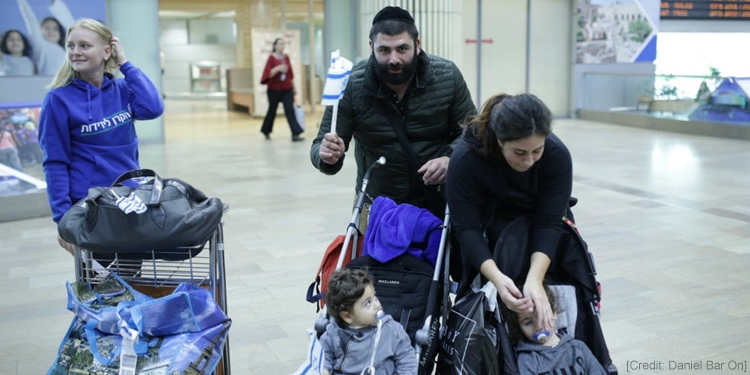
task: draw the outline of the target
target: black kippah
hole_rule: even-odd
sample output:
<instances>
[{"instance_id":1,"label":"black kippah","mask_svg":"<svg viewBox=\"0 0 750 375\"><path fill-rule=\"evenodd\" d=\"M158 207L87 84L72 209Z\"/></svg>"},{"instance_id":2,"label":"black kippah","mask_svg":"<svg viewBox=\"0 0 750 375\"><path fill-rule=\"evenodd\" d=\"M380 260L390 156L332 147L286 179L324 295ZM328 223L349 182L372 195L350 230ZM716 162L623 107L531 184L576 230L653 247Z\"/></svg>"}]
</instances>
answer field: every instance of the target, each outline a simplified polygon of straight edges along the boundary
<instances>
[{"instance_id":1,"label":"black kippah","mask_svg":"<svg viewBox=\"0 0 750 375\"><path fill-rule=\"evenodd\" d=\"M380 21L389 20L399 21L414 24L414 19L409 13L409 12L399 7L391 6L387 6L381 10L377 13L373 20L373 25Z\"/></svg>"}]
</instances>

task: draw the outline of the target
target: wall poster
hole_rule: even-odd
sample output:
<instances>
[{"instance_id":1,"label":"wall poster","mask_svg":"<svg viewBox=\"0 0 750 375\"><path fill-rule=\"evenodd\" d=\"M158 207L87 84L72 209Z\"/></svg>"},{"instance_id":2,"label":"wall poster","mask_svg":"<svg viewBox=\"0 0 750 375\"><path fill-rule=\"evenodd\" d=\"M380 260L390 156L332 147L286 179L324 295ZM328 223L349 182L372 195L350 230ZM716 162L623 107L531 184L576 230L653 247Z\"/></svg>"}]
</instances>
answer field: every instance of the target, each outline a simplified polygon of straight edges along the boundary
<instances>
[{"instance_id":1,"label":"wall poster","mask_svg":"<svg viewBox=\"0 0 750 375\"><path fill-rule=\"evenodd\" d=\"M577 0L575 25L576 29L576 62L580 64L652 62L656 59L656 37L658 32L659 10L659 0Z\"/></svg>"},{"instance_id":2,"label":"wall poster","mask_svg":"<svg viewBox=\"0 0 750 375\"><path fill-rule=\"evenodd\" d=\"M66 58L66 30L79 18L88 17L106 23L106 9L104 0L8 0L0 2L0 79L4 76L30 76L34 75L53 76Z\"/></svg>"},{"instance_id":3,"label":"wall poster","mask_svg":"<svg viewBox=\"0 0 750 375\"><path fill-rule=\"evenodd\" d=\"M51 80L63 62L67 59L66 46L66 30L79 18L87 17L106 22L106 5L104 0L2 0L0 4L0 90L17 90L3 81L15 76L14 81L23 80L38 82L33 76L46 76ZM43 154L38 142L38 121L41 98L37 101L28 102L0 103L0 200L17 195L39 193L46 189L42 167ZM0 222L4 219L8 212L0 213Z\"/></svg>"}]
</instances>

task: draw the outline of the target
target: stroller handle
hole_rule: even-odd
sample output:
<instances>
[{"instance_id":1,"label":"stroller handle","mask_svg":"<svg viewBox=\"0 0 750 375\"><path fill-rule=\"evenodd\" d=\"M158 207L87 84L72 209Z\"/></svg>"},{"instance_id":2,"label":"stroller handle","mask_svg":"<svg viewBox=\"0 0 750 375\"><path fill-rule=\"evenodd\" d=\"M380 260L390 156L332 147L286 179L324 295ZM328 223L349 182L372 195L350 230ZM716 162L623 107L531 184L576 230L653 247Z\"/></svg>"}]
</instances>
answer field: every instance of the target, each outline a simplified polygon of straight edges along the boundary
<instances>
[{"instance_id":1,"label":"stroller handle","mask_svg":"<svg viewBox=\"0 0 750 375\"><path fill-rule=\"evenodd\" d=\"M364 176L362 181L362 185L356 201L355 205L360 211L363 206L365 193L369 182L370 176L373 170L378 166L385 165L387 159L383 156L380 156L367 170Z\"/></svg>"},{"instance_id":2,"label":"stroller handle","mask_svg":"<svg viewBox=\"0 0 750 375\"><path fill-rule=\"evenodd\" d=\"M386 158L383 156L381 156L369 167L365 174L363 178L363 186L362 191L364 191L366 186L369 181L370 175L373 169L378 166L385 165L386 163Z\"/></svg>"}]
</instances>

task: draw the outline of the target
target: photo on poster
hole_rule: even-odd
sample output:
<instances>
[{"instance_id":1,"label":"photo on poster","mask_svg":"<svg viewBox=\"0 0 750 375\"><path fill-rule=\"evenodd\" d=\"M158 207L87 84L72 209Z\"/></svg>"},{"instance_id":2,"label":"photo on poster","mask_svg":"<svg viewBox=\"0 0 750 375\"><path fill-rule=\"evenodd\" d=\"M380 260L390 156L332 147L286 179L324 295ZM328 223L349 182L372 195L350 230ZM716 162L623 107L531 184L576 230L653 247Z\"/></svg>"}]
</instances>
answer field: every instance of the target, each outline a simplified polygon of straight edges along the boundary
<instances>
[{"instance_id":1,"label":"photo on poster","mask_svg":"<svg viewBox=\"0 0 750 375\"><path fill-rule=\"evenodd\" d=\"M91 18L105 22L105 0L8 0L0 2L0 76L54 76L66 57L66 30L79 18Z\"/></svg>"},{"instance_id":2,"label":"photo on poster","mask_svg":"<svg viewBox=\"0 0 750 375\"><path fill-rule=\"evenodd\" d=\"M657 29L658 13L654 15L650 14L650 7L644 7L642 2L656 2L656 0L577 0L575 20L576 32L576 60L578 64L627 63L653 61L655 57L655 44Z\"/></svg>"},{"instance_id":3,"label":"photo on poster","mask_svg":"<svg viewBox=\"0 0 750 375\"><path fill-rule=\"evenodd\" d=\"M39 182L45 180L42 166L43 152L39 144L38 135L38 129L39 107L24 107L22 108L0 108L0 196L7 195L13 195L38 188Z\"/></svg>"}]
</instances>

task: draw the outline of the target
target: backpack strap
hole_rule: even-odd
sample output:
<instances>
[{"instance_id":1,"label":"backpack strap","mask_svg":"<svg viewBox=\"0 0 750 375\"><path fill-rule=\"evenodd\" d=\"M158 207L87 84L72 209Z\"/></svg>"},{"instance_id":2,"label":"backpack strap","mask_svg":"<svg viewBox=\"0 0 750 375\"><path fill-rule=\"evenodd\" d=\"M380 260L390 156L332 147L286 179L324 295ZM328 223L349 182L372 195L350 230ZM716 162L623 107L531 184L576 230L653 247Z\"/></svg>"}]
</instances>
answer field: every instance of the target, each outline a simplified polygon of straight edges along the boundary
<instances>
[{"instance_id":1,"label":"backpack strap","mask_svg":"<svg viewBox=\"0 0 750 375\"><path fill-rule=\"evenodd\" d=\"M319 301L325 298L325 294L320 292L320 283L321 279L319 275L312 284L309 285L306 295L307 302L314 303L316 304L316 314L320 311L321 307Z\"/></svg>"}]
</instances>

